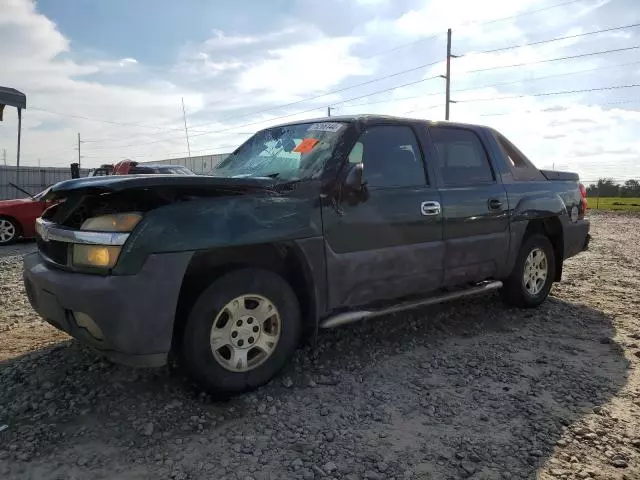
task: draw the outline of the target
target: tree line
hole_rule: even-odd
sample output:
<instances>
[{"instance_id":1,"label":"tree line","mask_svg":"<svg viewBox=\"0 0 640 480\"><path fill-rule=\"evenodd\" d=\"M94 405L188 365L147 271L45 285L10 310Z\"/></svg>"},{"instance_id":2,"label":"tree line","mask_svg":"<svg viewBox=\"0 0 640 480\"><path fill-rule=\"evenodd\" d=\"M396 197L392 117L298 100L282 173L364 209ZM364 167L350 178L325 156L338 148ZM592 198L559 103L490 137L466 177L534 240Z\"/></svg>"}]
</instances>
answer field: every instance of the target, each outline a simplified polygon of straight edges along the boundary
<instances>
[{"instance_id":1,"label":"tree line","mask_svg":"<svg viewBox=\"0 0 640 480\"><path fill-rule=\"evenodd\" d=\"M626 180L622 185L609 178L601 178L595 183L591 183L587 188L586 186L588 196L613 197L640 197L640 181L635 179Z\"/></svg>"}]
</instances>

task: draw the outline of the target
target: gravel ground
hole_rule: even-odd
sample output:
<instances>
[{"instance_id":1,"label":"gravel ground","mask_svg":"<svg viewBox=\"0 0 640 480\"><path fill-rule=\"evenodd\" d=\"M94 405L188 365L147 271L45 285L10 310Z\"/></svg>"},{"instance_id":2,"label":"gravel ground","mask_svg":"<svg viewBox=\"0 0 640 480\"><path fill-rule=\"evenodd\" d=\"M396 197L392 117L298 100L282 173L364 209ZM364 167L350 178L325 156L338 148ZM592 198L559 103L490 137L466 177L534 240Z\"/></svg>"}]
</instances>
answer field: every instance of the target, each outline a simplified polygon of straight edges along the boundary
<instances>
[{"instance_id":1,"label":"gravel ground","mask_svg":"<svg viewBox=\"0 0 640 480\"><path fill-rule=\"evenodd\" d=\"M592 214L592 249L566 263L564 282L556 285L548 302L535 312L506 308L495 296L470 300L322 332L317 350L307 347L299 351L284 373L263 389L219 404L194 390L174 368L136 370L112 364L37 319L28 306L20 280L20 256L5 255L0 258L0 426L9 425L0 435L0 478L66 479L79 478L263 479L272 478L315 479L630 479L640 479L640 338L638 312L640 305L640 243L634 239L640 229L640 216ZM18 255L33 244L18 246Z\"/></svg>"}]
</instances>

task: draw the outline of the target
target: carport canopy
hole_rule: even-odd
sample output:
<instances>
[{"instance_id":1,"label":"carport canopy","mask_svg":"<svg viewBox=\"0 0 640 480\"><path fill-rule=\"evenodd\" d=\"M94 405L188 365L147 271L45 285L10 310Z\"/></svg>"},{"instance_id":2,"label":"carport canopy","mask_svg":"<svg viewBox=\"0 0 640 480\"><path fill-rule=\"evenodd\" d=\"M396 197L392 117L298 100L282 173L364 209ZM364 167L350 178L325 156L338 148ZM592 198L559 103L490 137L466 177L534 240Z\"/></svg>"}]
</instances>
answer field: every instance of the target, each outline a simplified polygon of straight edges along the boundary
<instances>
[{"instance_id":1,"label":"carport canopy","mask_svg":"<svg viewBox=\"0 0 640 480\"><path fill-rule=\"evenodd\" d=\"M3 119L3 114L4 108L8 105L17 108L18 114L18 132L17 143L16 164L18 169L17 173L18 183L19 183L20 152L21 140L21 130L22 110L26 108L26 95L23 93L13 88L5 87L0 86L0 123Z\"/></svg>"},{"instance_id":2,"label":"carport canopy","mask_svg":"<svg viewBox=\"0 0 640 480\"><path fill-rule=\"evenodd\" d=\"M26 95L23 93L13 88L5 87L0 86L0 121L4 120L3 119L3 112L4 108L8 105L16 108L19 110L26 109Z\"/></svg>"}]
</instances>

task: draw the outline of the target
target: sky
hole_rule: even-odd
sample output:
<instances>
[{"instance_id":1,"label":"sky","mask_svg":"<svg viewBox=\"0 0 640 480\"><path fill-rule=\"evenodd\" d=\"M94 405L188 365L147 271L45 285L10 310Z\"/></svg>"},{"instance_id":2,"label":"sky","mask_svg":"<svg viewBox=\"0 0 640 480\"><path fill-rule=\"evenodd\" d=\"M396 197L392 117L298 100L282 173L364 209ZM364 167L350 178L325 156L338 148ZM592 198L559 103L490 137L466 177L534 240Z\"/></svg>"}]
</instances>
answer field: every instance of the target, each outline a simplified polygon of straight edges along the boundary
<instances>
[{"instance_id":1,"label":"sky","mask_svg":"<svg viewBox=\"0 0 640 480\"><path fill-rule=\"evenodd\" d=\"M640 177L640 30L640 12L636 0L274 0L237 0L233 2L202 0L113 0L98 2L79 0L0 0L0 85L16 88L27 94L27 109L23 112L22 165L66 166L77 159L77 136L80 132L82 166L93 167L127 158L144 162L187 155L182 102L184 106L192 155L230 152L257 130L286 121L324 116L330 105L332 114L387 114L443 121L445 113L445 68L447 29L452 28L451 93L451 120L493 126L517 145L539 168L576 171L586 183L605 176L619 181ZM16 164L17 111L7 106L0 128L0 157L6 149L7 164Z\"/></svg>"}]
</instances>

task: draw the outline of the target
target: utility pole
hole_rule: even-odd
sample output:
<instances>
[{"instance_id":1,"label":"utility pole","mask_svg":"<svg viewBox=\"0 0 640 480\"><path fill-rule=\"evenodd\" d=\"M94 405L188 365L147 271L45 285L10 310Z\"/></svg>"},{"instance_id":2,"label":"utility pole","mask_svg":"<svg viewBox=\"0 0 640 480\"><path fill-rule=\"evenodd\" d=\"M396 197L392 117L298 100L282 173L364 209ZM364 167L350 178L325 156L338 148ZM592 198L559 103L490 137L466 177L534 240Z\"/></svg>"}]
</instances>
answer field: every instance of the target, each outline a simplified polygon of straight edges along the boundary
<instances>
[{"instance_id":1,"label":"utility pole","mask_svg":"<svg viewBox=\"0 0 640 480\"><path fill-rule=\"evenodd\" d=\"M3 163L5 167L7 165L6 160L6 149L3 149Z\"/></svg>"},{"instance_id":2,"label":"utility pole","mask_svg":"<svg viewBox=\"0 0 640 480\"><path fill-rule=\"evenodd\" d=\"M330 117L331 117L331 112L332 108L333 107L329 106L327 108L327 116Z\"/></svg>"},{"instance_id":3,"label":"utility pole","mask_svg":"<svg viewBox=\"0 0 640 480\"><path fill-rule=\"evenodd\" d=\"M22 109L18 106L18 127L17 150L17 159L16 163L17 167L16 176L16 183L20 186L20 163L21 141L21 135L22 113Z\"/></svg>"},{"instance_id":4,"label":"utility pole","mask_svg":"<svg viewBox=\"0 0 640 480\"><path fill-rule=\"evenodd\" d=\"M450 27L447 31L447 47L446 70L446 75L441 75L442 78L445 78L446 82L446 91L445 120L449 120L450 116L450 103L457 103L451 99L451 59L460 57L451 53L452 47L452 30Z\"/></svg>"},{"instance_id":5,"label":"utility pole","mask_svg":"<svg viewBox=\"0 0 640 480\"><path fill-rule=\"evenodd\" d=\"M188 156L189 160L191 158L190 147L188 131L186 118L186 114L183 96L181 99L182 102L183 116L185 131L187 145L188 151Z\"/></svg>"},{"instance_id":6,"label":"utility pole","mask_svg":"<svg viewBox=\"0 0 640 480\"><path fill-rule=\"evenodd\" d=\"M79 131L77 134L77 141L78 159L78 168L80 168L81 164L81 139Z\"/></svg>"},{"instance_id":7,"label":"utility pole","mask_svg":"<svg viewBox=\"0 0 640 480\"><path fill-rule=\"evenodd\" d=\"M450 66L451 62L451 48L452 34L452 30L450 27L447 32L447 48L446 71L446 101L445 116L445 120L449 120L450 114L450 92L451 74L451 70Z\"/></svg>"}]
</instances>

